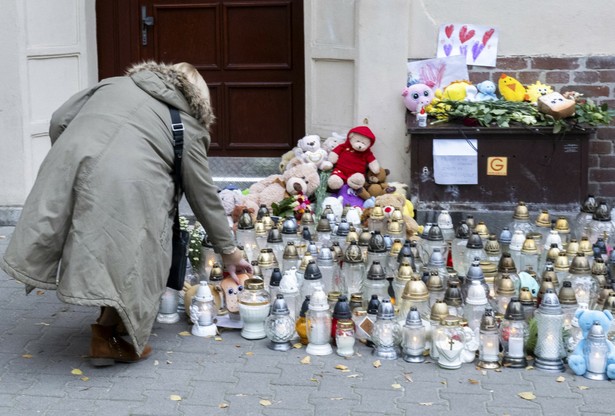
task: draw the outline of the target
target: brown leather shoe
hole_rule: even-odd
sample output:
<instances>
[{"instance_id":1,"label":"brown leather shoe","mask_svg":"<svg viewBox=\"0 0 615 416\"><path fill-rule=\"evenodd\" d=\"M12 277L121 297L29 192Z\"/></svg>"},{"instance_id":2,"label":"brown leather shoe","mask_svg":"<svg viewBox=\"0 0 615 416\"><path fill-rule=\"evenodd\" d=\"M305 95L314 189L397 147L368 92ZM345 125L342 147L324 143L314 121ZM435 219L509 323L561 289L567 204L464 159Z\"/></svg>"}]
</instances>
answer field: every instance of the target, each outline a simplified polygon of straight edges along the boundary
<instances>
[{"instance_id":1,"label":"brown leather shoe","mask_svg":"<svg viewBox=\"0 0 615 416\"><path fill-rule=\"evenodd\" d=\"M132 363L146 358L150 355L152 350L151 346L146 345L141 355L137 354L132 344L128 342L114 333L114 327L103 326L98 324L91 325L92 331L92 337L90 345L90 352L89 357L93 366L109 366L115 364L115 362Z\"/></svg>"}]
</instances>

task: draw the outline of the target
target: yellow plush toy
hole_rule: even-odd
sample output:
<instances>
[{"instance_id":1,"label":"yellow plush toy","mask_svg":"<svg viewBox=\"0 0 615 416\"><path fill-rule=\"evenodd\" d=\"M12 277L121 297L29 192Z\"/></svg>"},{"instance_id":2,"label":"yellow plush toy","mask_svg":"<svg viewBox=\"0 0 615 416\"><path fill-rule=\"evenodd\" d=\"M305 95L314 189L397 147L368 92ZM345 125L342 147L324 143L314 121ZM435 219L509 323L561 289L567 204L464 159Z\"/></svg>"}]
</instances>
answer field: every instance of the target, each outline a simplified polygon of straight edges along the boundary
<instances>
[{"instance_id":1,"label":"yellow plush toy","mask_svg":"<svg viewBox=\"0 0 615 416\"><path fill-rule=\"evenodd\" d=\"M535 104L539 97L546 95L553 92L553 90L551 86L544 84L542 84L539 80L534 83L527 86L527 92L530 102Z\"/></svg>"},{"instance_id":2,"label":"yellow plush toy","mask_svg":"<svg viewBox=\"0 0 615 416\"><path fill-rule=\"evenodd\" d=\"M514 78L505 74L502 74L498 82L498 87L501 95L504 99L508 101L521 102L528 99L526 88L517 80Z\"/></svg>"},{"instance_id":3,"label":"yellow plush toy","mask_svg":"<svg viewBox=\"0 0 615 416\"><path fill-rule=\"evenodd\" d=\"M464 80L455 81L446 86L443 91L439 90L436 91L435 95L438 100L468 101L472 101L478 92L475 86L468 81Z\"/></svg>"}]
</instances>

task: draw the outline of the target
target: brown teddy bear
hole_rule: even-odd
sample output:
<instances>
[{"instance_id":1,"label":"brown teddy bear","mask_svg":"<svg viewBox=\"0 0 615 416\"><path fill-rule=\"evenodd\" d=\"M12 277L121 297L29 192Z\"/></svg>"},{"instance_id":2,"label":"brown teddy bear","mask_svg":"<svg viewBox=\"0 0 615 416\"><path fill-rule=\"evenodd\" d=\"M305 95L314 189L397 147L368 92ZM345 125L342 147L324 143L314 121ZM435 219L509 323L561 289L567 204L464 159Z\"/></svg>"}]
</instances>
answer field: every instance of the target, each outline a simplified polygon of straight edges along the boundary
<instances>
[{"instance_id":1,"label":"brown teddy bear","mask_svg":"<svg viewBox=\"0 0 615 416\"><path fill-rule=\"evenodd\" d=\"M407 239L417 239L419 234L419 225L413 217L407 214L404 209L406 204L407 199L400 192L394 192L390 193L386 193L375 198L375 205L380 205L384 209L386 214L389 214L396 208L402 211L402 215L405 226Z\"/></svg>"},{"instance_id":2,"label":"brown teddy bear","mask_svg":"<svg viewBox=\"0 0 615 416\"><path fill-rule=\"evenodd\" d=\"M260 204L264 204L271 210L271 203L278 203L289 196L301 193L307 197L311 196L320 185L320 178L318 169L314 163L303 163L286 170L282 175L273 174L252 185L249 189L249 194L246 196L245 205L257 212Z\"/></svg>"},{"instance_id":3,"label":"brown teddy bear","mask_svg":"<svg viewBox=\"0 0 615 416\"><path fill-rule=\"evenodd\" d=\"M394 191L394 188L390 187L387 181L387 177L390 173L390 170L381 167L378 173L374 173L370 171L367 172L366 177L366 185L365 187L370 196L377 197L386 193L390 193Z\"/></svg>"}]
</instances>

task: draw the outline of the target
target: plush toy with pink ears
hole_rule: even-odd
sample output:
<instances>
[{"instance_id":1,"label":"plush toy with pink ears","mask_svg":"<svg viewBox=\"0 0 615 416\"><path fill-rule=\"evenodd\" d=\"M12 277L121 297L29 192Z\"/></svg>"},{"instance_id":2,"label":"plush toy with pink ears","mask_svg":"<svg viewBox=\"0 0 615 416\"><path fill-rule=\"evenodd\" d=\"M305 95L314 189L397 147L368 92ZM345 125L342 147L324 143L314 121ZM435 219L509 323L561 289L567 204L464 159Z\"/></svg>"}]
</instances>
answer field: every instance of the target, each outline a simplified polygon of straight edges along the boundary
<instances>
[{"instance_id":1,"label":"plush toy with pink ears","mask_svg":"<svg viewBox=\"0 0 615 416\"><path fill-rule=\"evenodd\" d=\"M418 112L421 108L429 105L435 97L434 93L428 85L417 82L412 83L402 91L402 95L404 104L408 110L414 113Z\"/></svg>"}]
</instances>

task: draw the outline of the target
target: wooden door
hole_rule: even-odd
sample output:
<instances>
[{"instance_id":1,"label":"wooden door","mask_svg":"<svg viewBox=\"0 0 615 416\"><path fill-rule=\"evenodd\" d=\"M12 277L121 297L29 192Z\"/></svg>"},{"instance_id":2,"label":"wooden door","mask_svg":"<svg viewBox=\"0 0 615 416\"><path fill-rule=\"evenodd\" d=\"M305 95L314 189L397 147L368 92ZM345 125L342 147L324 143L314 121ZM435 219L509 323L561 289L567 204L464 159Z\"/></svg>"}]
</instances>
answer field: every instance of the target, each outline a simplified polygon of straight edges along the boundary
<instances>
[{"instance_id":1,"label":"wooden door","mask_svg":"<svg viewBox=\"0 0 615 416\"><path fill-rule=\"evenodd\" d=\"M169 63L190 62L200 71L209 86L217 121L212 131L211 156L279 156L293 147L297 140L305 134L305 99L303 29L303 0L97 0L97 35L100 78L121 75L131 63L147 60Z\"/></svg>"}]
</instances>

